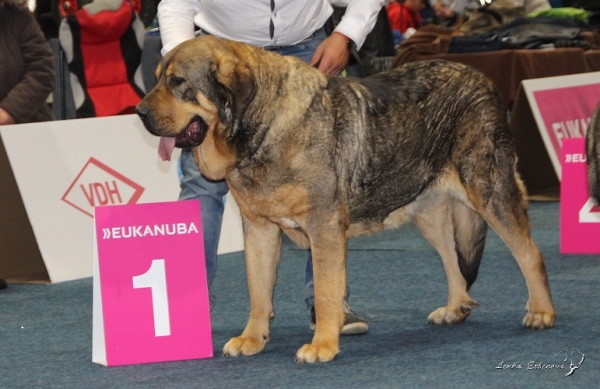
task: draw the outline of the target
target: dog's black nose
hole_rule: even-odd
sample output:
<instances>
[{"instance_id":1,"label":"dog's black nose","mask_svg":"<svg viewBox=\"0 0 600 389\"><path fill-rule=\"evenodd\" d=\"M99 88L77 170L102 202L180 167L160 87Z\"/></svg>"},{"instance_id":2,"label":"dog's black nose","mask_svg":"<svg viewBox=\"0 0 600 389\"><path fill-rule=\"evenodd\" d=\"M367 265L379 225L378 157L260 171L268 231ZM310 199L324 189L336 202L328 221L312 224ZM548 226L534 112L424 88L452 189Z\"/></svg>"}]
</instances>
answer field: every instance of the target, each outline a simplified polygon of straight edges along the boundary
<instances>
[{"instance_id":1,"label":"dog's black nose","mask_svg":"<svg viewBox=\"0 0 600 389\"><path fill-rule=\"evenodd\" d=\"M135 111L136 113L144 123L145 122L148 120L149 113L149 110L146 108L141 107L137 106Z\"/></svg>"}]
</instances>

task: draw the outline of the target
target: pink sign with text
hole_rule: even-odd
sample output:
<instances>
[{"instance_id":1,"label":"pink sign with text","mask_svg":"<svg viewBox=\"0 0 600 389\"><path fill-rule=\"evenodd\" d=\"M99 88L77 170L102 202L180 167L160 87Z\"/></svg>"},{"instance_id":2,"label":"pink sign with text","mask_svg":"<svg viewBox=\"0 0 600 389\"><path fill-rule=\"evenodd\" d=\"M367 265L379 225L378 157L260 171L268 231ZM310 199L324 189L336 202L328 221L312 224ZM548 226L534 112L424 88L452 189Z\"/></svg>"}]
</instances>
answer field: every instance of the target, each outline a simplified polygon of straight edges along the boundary
<instances>
[{"instance_id":1,"label":"pink sign with text","mask_svg":"<svg viewBox=\"0 0 600 389\"><path fill-rule=\"evenodd\" d=\"M544 125L538 124L548 151L552 160L557 162L561 154L561 147L565 139L584 137L590 122L592 114L600 101L600 83L590 83L588 84L553 88L533 91L533 96Z\"/></svg>"},{"instance_id":2,"label":"pink sign with text","mask_svg":"<svg viewBox=\"0 0 600 389\"><path fill-rule=\"evenodd\" d=\"M600 210L589 197L586 172L585 138L563 139L561 156L562 172L560 203L560 252L567 254L595 254L600 253Z\"/></svg>"},{"instance_id":3,"label":"pink sign with text","mask_svg":"<svg viewBox=\"0 0 600 389\"><path fill-rule=\"evenodd\" d=\"M203 358L213 357L213 351L207 281L206 276L200 206L199 201L179 201L173 202L95 207L95 227L101 307L94 306L94 316L97 308L101 308L105 353L105 364L109 366Z\"/></svg>"}]
</instances>

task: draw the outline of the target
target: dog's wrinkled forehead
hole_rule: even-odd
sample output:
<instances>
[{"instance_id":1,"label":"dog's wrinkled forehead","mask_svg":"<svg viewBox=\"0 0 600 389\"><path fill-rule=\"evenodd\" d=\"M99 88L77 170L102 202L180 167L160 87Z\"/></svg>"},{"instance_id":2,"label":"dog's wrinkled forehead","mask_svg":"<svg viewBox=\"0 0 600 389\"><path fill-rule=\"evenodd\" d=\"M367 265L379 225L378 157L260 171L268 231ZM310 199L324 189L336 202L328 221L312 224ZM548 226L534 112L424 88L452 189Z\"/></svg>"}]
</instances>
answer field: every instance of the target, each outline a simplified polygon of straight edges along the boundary
<instances>
[{"instance_id":1,"label":"dog's wrinkled forehead","mask_svg":"<svg viewBox=\"0 0 600 389\"><path fill-rule=\"evenodd\" d=\"M190 55L189 50L183 50L178 46L170 52L162 60L156 70L156 76L158 80L162 77L169 78L169 77L190 78L202 75L206 76L210 66L210 57L200 55L193 57Z\"/></svg>"},{"instance_id":2,"label":"dog's wrinkled forehead","mask_svg":"<svg viewBox=\"0 0 600 389\"><path fill-rule=\"evenodd\" d=\"M226 46L222 40L217 40L207 36L197 38L184 42L173 49L163 58L158 67L156 73L157 79L162 76L169 77L183 77L195 81L217 73L220 75L230 74L233 70L238 59L233 52Z\"/></svg>"}]
</instances>

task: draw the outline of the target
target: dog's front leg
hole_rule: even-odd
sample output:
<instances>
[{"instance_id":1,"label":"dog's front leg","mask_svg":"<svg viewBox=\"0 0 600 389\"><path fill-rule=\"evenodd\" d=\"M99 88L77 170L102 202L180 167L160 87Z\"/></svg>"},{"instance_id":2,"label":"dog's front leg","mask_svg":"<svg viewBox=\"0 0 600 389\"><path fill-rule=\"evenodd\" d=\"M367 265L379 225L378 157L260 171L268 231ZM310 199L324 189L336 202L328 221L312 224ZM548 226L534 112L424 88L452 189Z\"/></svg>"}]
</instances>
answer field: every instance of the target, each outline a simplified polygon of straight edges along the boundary
<instances>
[{"instance_id":1,"label":"dog's front leg","mask_svg":"<svg viewBox=\"0 0 600 389\"><path fill-rule=\"evenodd\" d=\"M242 334L229 340L223 347L223 356L253 355L262 351L269 339L269 329L270 319L274 316L272 299L276 276L276 272L280 257L281 241L280 230L278 226L263 218L243 218L247 275L250 301L250 313L248 322Z\"/></svg>"},{"instance_id":2,"label":"dog's front leg","mask_svg":"<svg viewBox=\"0 0 600 389\"><path fill-rule=\"evenodd\" d=\"M346 229L335 216L332 220L317 227L310 236L313 261L313 270L316 320L316 328L311 344L305 344L298 351L296 355L296 362L301 363L327 362L333 360L339 352L339 338L344 318L343 303L346 286L346 252L347 248Z\"/></svg>"}]
</instances>

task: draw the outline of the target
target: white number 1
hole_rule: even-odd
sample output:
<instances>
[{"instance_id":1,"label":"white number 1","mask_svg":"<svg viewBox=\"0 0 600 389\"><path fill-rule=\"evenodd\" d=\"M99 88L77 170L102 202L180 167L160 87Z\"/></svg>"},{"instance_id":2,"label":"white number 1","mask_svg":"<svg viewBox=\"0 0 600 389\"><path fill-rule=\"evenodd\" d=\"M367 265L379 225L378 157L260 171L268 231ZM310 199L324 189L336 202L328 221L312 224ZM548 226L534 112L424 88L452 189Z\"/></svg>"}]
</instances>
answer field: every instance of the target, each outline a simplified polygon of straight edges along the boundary
<instances>
[{"instance_id":1,"label":"white number 1","mask_svg":"<svg viewBox=\"0 0 600 389\"><path fill-rule=\"evenodd\" d=\"M133 277L133 289L144 288L151 288L154 320L155 336L167 336L171 335L170 327L169 310L167 291L165 266L164 259L155 259L146 273Z\"/></svg>"}]
</instances>

